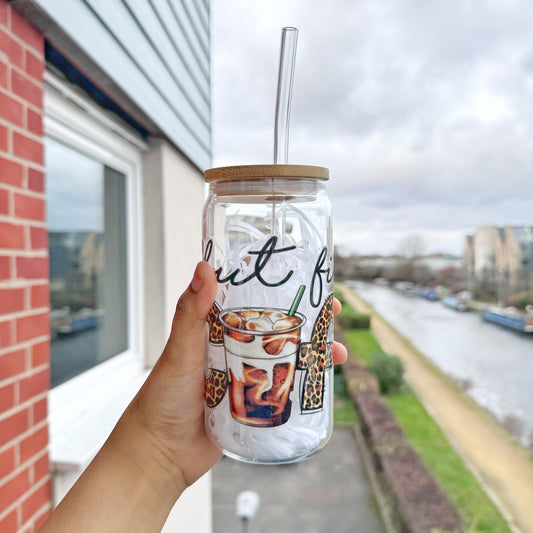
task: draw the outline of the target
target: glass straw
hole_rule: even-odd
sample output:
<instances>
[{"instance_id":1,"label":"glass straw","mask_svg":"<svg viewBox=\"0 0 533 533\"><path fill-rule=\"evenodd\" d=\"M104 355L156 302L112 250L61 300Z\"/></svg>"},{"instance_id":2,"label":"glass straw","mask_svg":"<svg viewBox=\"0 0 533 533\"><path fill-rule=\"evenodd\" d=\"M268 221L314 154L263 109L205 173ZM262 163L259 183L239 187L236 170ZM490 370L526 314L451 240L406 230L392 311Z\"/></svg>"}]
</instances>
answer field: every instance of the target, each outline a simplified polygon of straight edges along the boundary
<instances>
[{"instance_id":1,"label":"glass straw","mask_svg":"<svg viewBox=\"0 0 533 533\"><path fill-rule=\"evenodd\" d=\"M283 27L282 32L278 80L275 117L274 138L274 164L288 164L289 134L289 124L293 84L298 33L297 28L291 27ZM272 180L272 234L276 234L276 205L274 193L274 180ZM285 233L286 217L285 200L283 199L281 203L282 211L282 218L281 237L283 240Z\"/></svg>"},{"instance_id":2,"label":"glass straw","mask_svg":"<svg viewBox=\"0 0 533 533\"><path fill-rule=\"evenodd\" d=\"M274 137L274 164L288 164L289 135L289 124L292 94L294 75L298 30L293 27L283 27L282 34L276 106Z\"/></svg>"}]
</instances>

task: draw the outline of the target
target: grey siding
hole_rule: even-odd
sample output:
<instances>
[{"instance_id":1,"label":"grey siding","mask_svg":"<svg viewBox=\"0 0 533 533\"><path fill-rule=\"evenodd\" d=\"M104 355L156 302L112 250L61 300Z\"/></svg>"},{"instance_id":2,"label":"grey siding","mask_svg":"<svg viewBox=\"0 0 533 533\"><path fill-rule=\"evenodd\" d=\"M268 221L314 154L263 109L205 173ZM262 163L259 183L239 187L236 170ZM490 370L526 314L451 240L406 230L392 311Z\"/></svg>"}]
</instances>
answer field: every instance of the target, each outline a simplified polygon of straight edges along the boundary
<instances>
[{"instance_id":1,"label":"grey siding","mask_svg":"<svg viewBox=\"0 0 533 533\"><path fill-rule=\"evenodd\" d=\"M211 152L210 69L210 21L209 2L204 0L33 0L39 7L120 89L157 127L172 142L200 169L210 166Z\"/></svg>"}]
</instances>

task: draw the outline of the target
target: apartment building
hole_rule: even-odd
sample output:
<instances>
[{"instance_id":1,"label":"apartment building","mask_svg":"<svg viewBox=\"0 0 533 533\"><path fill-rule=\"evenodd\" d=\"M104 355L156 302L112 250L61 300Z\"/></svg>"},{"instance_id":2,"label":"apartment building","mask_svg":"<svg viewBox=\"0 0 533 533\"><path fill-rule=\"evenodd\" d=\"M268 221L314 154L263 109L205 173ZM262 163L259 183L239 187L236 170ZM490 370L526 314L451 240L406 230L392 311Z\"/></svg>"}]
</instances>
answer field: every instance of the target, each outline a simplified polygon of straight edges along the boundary
<instances>
[{"instance_id":1,"label":"apartment building","mask_svg":"<svg viewBox=\"0 0 533 533\"><path fill-rule=\"evenodd\" d=\"M95 454L160 353L169 331L176 300L188 282L201 252L201 211L204 195L203 172L211 163L210 62L210 9L209 0L0 0L0 532L35 532ZM170 517L163 531L179 531L211 532L210 478L208 474L186 493Z\"/></svg>"},{"instance_id":2,"label":"apartment building","mask_svg":"<svg viewBox=\"0 0 533 533\"><path fill-rule=\"evenodd\" d=\"M523 290L533 288L533 226L509 226L503 227L486 226L478 228L472 235L467 236L463 257L463 263L475 281L496 284L504 284L510 290Z\"/></svg>"}]
</instances>

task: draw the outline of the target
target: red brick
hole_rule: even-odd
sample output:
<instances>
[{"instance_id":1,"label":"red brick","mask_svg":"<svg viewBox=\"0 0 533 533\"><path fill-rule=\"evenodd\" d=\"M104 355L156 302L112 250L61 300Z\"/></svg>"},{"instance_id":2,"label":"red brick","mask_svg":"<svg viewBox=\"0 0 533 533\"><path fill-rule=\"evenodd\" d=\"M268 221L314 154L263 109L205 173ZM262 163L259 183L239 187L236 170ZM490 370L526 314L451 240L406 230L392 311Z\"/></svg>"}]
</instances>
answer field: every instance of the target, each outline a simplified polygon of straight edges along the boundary
<instances>
[{"instance_id":1,"label":"red brick","mask_svg":"<svg viewBox=\"0 0 533 533\"><path fill-rule=\"evenodd\" d=\"M16 447L12 446L0 454L0 479L1 479L10 473L15 470L16 465L15 448Z\"/></svg>"},{"instance_id":2,"label":"red brick","mask_svg":"<svg viewBox=\"0 0 533 533\"><path fill-rule=\"evenodd\" d=\"M49 315L48 312L21 318L16 320L16 331L17 333L16 338L17 342L21 342L45 335L49 334L50 323L49 322Z\"/></svg>"},{"instance_id":3,"label":"red brick","mask_svg":"<svg viewBox=\"0 0 533 533\"><path fill-rule=\"evenodd\" d=\"M34 483L37 483L41 479L50 473L50 467L48 454L46 453L39 459L35 462L33 466L34 474Z\"/></svg>"},{"instance_id":4,"label":"red brick","mask_svg":"<svg viewBox=\"0 0 533 533\"><path fill-rule=\"evenodd\" d=\"M19 67L23 68L24 58L24 51L21 45L17 41L4 31L0 29L0 50L4 52L8 55L9 61Z\"/></svg>"},{"instance_id":5,"label":"red brick","mask_svg":"<svg viewBox=\"0 0 533 533\"><path fill-rule=\"evenodd\" d=\"M9 70L7 64L0 62L0 87L5 88L3 89L8 89L8 78Z\"/></svg>"},{"instance_id":6,"label":"red brick","mask_svg":"<svg viewBox=\"0 0 533 533\"><path fill-rule=\"evenodd\" d=\"M0 531L3 533L17 533L18 529L17 516L17 510L15 509L0 521Z\"/></svg>"},{"instance_id":7,"label":"red brick","mask_svg":"<svg viewBox=\"0 0 533 533\"><path fill-rule=\"evenodd\" d=\"M44 285L37 285L31 287L31 308L36 309L42 307L49 307L50 300L49 295L49 288L48 283Z\"/></svg>"},{"instance_id":8,"label":"red brick","mask_svg":"<svg viewBox=\"0 0 533 533\"><path fill-rule=\"evenodd\" d=\"M50 341L46 340L35 344L32 347L32 367L39 366L50 362Z\"/></svg>"},{"instance_id":9,"label":"red brick","mask_svg":"<svg viewBox=\"0 0 533 533\"><path fill-rule=\"evenodd\" d=\"M44 192L45 189L44 184L44 173L38 170L29 167L28 172L28 185L29 189L38 192Z\"/></svg>"},{"instance_id":10,"label":"red brick","mask_svg":"<svg viewBox=\"0 0 533 533\"><path fill-rule=\"evenodd\" d=\"M51 513L51 505L50 508L48 508L43 511L39 514L37 516L34 520L34 532L38 532L39 528L41 527L50 515Z\"/></svg>"},{"instance_id":11,"label":"red brick","mask_svg":"<svg viewBox=\"0 0 533 533\"><path fill-rule=\"evenodd\" d=\"M48 232L46 228L36 227L30 227L30 238L31 248L34 250L47 250L48 246Z\"/></svg>"},{"instance_id":12,"label":"red brick","mask_svg":"<svg viewBox=\"0 0 533 533\"><path fill-rule=\"evenodd\" d=\"M42 56L44 52L44 39L43 35L24 18L24 17L14 10L11 10L11 31L15 34L28 45L33 47Z\"/></svg>"},{"instance_id":13,"label":"red brick","mask_svg":"<svg viewBox=\"0 0 533 533\"><path fill-rule=\"evenodd\" d=\"M50 484L46 482L29 496L26 500L22 502L21 508L22 512L22 523L25 523L31 519L41 508L50 503L51 495Z\"/></svg>"},{"instance_id":14,"label":"red brick","mask_svg":"<svg viewBox=\"0 0 533 533\"><path fill-rule=\"evenodd\" d=\"M33 424L35 425L42 421L46 419L48 414L47 403L47 399L46 397L34 403L32 407L33 420Z\"/></svg>"},{"instance_id":15,"label":"red brick","mask_svg":"<svg viewBox=\"0 0 533 533\"><path fill-rule=\"evenodd\" d=\"M28 50L26 50L26 72L35 79L40 82L44 81L43 80L44 68L44 60L36 56Z\"/></svg>"},{"instance_id":16,"label":"red brick","mask_svg":"<svg viewBox=\"0 0 533 533\"><path fill-rule=\"evenodd\" d=\"M24 248L24 234L22 226L13 224L0 222L0 248L19 249Z\"/></svg>"},{"instance_id":17,"label":"red brick","mask_svg":"<svg viewBox=\"0 0 533 533\"><path fill-rule=\"evenodd\" d=\"M48 436L48 426L45 425L23 440L20 444L20 461L22 465L24 463L47 448L49 439Z\"/></svg>"},{"instance_id":18,"label":"red brick","mask_svg":"<svg viewBox=\"0 0 533 533\"><path fill-rule=\"evenodd\" d=\"M14 341L13 334L13 328L12 330L13 321L7 320L9 321L4 321L0 322L0 349L8 347L12 345Z\"/></svg>"},{"instance_id":19,"label":"red brick","mask_svg":"<svg viewBox=\"0 0 533 533\"><path fill-rule=\"evenodd\" d=\"M25 135L18 132L14 132L13 137L13 149L15 154L20 157L42 164L44 159L43 152L43 144L41 141L37 141Z\"/></svg>"},{"instance_id":20,"label":"red brick","mask_svg":"<svg viewBox=\"0 0 533 533\"><path fill-rule=\"evenodd\" d=\"M11 37L10 36L3 28L0 28L0 51L7 53L8 48ZM0 4L2 3L4 2L0 2Z\"/></svg>"},{"instance_id":21,"label":"red brick","mask_svg":"<svg viewBox=\"0 0 533 533\"><path fill-rule=\"evenodd\" d=\"M39 113L31 109L27 109L27 120L28 130L33 133L37 135L43 135L43 128L42 115Z\"/></svg>"},{"instance_id":22,"label":"red brick","mask_svg":"<svg viewBox=\"0 0 533 533\"><path fill-rule=\"evenodd\" d=\"M4 509L8 507L28 491L30 487L29 476L29 469L26 469L7 482L0 486L0 509Z\"/></svg>"},{"instance_id":23,"label":"red brick","mask_svg":"<svg viewBox=\"0 0 533 533\"><path fill-rule=\"evenodd\" d=\"M17 374L22 373L25 369L26 365L25 358L25 349L10 352L0 356L0 375L3 379L7 379Z\"/></svg>"},{"instance_id":24,"label":"red brick","mask_svg":"<svg viewBox=\"0 0 533 533\"><path fill-rule=\"evenodd\" d=\"M50 372L49 368L47 368L29 377L25 378L19 382L19 392L20 396L19 401L23 402L49 390L50 388Z\"/></svg>"},{"instance_id":25,"label":"red brick","mask_svg":"<svg viewBox=\"0 0 533 533\"><path fill-rule=\"evenodd\" d=\"M30 238L31 248L35 250L42 249L46 250L48 246L48 233L46 228L38 227L30 227Z\"/></svg>"},{"instance_id":26,"label":"red brick","mask_svg":"<svg viewBox=\"0 0 533 533\"><path fill-rule=\"evenodd\" d=\"M6 256L0 256L0 281L3 280L8 279L11 277L11 273L10 258Z\"/></svg>"},{"instance_id":27,"label":"red brick","mask_svg":"<svg viewBox=\"0 0 533 533\"><path fill-rule=\"evenodd\" d=\"M45 203L43 198L39 198L19 193L15 193L15 215L18 217L36 220L40 221L44 221L46 216L45 209Z\"/></svg>"},{"instance_id":28,"label":"red brick","mask_svg":"<svg viewBox=\"0 0 533 533\"><path fill-rule=\"evenodd\" d=\"M20 411L0 421L0 446L1 446L28 430L29 426L28 419L28 414L27 409L23 411ZM0 502L0 510L2 507L1 500Z\"/></svg>"},{"instance_id":29,"label":"red brick","mask_svg":"<svg viewBox=\"0 0 533 533\"><path fill-rule=\"evenodd\" d=\"M0 413L4 412L14 407L15 403L15 388L14 383L0 388Z\"/></svg>"},{"instance_id":30,"label":"red brick","mask_svg":"<svg viewBox=\"0 0 533 533\"><path fill-rule=\"evenodd\" d=\"M24 309L24 288L7 288L5 289L0 289L0 314L6 314L21 311Z\"/></svg>"},{"instance_id":31,"label":"red brick","mask_svg":"<svg viewBox=\"0 0 533 533\"><path fill-rule=\"evenodd\" d=\"M42 96L43 92L42 88L18 71L13 70L11 74L11 87L13 92L28 102L40 108L42 107Z\"/></svg>"},{"instance_id":32,"label":"red brick","mask_svg":"<svg viewBox=\"0 0 533 533\"><path fill-rule=\"evenodd\" d=\"M8 151L8 128L5 126L0 125L0 150L4 151ZM1 81L1 66L2 64L0 62L0 83Z\"/></svg>"},{"instance_id":33,"label":"red brick","mask_svg":"<svg viewBox=\"0 0 533 533\"><path fill-rule=\"evenodd\" d=\"M9 192L5 189L0 189L0 214L8 214L9 212Z\"/></svg>"},{"instance_id":34,"label":"red brick","mask_svg":"<svg viewBox=\"0 0 533 533\"><path fill-rule=\"evenodd\" d=\"M0 117L10 122L19 126L23 126L23 105L9 96L1 92L0 93Z\"/></svg>"},{"instance_id":35,"label":"red brick","mask_svg":"<svg viewBox=\"0 0 533 533\"><path fill-rule=\"evenodd\" d=\"M16 257L17 278L28 279L48 279L49 267L48 258L44 257Z\"/></svg>"},{"instance_id":36,"label":"red brick","mask_svg":"<svg viewBox=\"0 0 533 533\"><path fill-rule=\"evenodd\" d=\"M13 185L21 188L23 176L23 169L22 165L18 163L5 158L0 156L0 183ZM0 113L1 111L1 94L0 92Z\"/></svg>"},{"instance_id":37,"label":"red brick","mask_svg":"<svg viewBox=\"0 0 533 533\"><path fill-rule=\"evenodd\" d=\"M0 1L0 24L2 24L7 27L7 13L8 7L7 2L3 1Z\"/></svg>"}]
</instances>

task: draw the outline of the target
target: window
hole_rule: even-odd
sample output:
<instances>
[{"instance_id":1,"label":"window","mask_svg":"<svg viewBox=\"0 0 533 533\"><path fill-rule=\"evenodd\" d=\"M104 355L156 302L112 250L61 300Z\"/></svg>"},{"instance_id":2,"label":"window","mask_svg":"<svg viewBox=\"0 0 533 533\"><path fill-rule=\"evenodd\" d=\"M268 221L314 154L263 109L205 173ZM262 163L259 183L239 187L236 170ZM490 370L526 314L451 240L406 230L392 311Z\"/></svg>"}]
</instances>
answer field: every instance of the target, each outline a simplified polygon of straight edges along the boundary
<instances>
[{"instance_id":1,"label":"window","mask_svg":"<svg viewBox=\"0 0 533 533\"><path fill-rule=\"evenodd\" d=\"M49 234L51 323L51 383L52 388L128 349L127 243L126 212L126 175L48 137L45 141L47 169L47 223Z\"/></svg>"},{"instance_id":2,"label":"window","mask_svg":"<svg viewBox=\"0 0 533 533\"><path fill-rule=\"evenodd\" d=\"M45 77L45 152L47 207L47 224L49 236L50 271L52 408L61 394L55 392L74 382L70 390L84 389L79 380L104 363L110 365L112 360L126 360L141 367L142 325L142 257L141 160L147 145L137 134L98 107L76 88L47 70Z\"/></svg>"},{"instance_id":3,"label":"window","mask_svg":"<svg viewBox=\"0 0 533 533\"><path fill-rule=\"evenodd\" d=\"M49 395L50 455L53 466L54 499L57 503L99 448L146 376L142 358L143 335L142 230L141 160L147 145L136 133L97 106L74 87L47 70L45 77L45 104L47 223L49 231L51 316L51 358L52 388Z\"/></svg>"}]
</instances>

